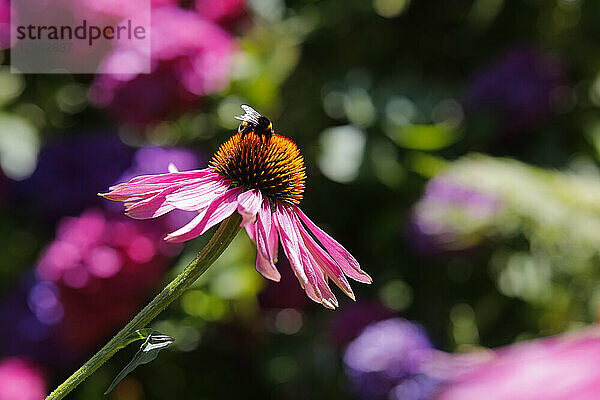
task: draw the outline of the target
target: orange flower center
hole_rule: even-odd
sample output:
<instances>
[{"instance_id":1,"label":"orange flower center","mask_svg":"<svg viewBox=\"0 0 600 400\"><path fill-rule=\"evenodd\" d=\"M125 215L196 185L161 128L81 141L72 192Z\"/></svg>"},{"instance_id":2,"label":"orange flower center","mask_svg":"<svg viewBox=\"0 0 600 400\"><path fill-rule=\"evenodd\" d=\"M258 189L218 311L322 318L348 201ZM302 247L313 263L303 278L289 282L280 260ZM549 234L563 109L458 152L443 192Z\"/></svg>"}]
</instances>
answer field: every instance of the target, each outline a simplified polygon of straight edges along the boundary
<instances>
[{"instance_id":1,"label":"orange flower center","mask_svg":"<svg viewBox=\"0 0 600 400\"><path fill-rule=\"evenodd\" d=\"M288 138L275 134L269 140L264 136L249 132L242 139L242 133L237 133L219 147L218 151L214 154L209 164L213 168L227 179L231 180L234 184L249 189L257 189L272 200L278 200L294 204L298 204L302 198L305 186L306 175L303 159L296 144Z\"/></svg>"}]
</instances>

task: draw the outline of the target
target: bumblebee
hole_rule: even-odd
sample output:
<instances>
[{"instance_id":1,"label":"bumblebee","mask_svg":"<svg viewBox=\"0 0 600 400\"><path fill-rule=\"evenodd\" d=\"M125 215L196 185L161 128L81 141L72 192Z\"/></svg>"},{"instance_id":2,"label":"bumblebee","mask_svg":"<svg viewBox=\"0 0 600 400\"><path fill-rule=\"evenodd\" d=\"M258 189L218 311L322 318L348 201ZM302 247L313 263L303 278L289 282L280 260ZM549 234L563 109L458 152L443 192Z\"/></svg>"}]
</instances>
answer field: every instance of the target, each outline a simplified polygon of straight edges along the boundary
<instances>
[{"instance_id":1,"label":"bumblebee","mask_svg":"<svg viewBox=\"0 0 600 400\"><path fill-rule=\"evenodd\" d=\"M242 134L242 140L247 133L253 132L259 136L265 136L267 143L274 133L273 127L271 121L267 118L263 116L251 107L247 105L241 105L241 107L245 112L245 114L240 116L235 116L234 118L242 121L238 128L238 132Z\"/></svg>"}]
</instances>

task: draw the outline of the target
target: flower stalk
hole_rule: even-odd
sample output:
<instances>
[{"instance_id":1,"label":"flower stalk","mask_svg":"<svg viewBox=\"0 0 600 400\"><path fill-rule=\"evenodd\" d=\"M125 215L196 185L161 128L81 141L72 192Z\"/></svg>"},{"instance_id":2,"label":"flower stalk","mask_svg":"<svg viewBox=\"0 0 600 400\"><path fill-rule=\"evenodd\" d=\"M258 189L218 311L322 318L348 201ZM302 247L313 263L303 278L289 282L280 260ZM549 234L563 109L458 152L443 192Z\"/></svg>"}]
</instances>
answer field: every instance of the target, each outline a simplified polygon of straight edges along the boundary
<instances>
[{"instance_id":1,"label":"flower stalk","mask_svg":"<svg viewBox=\"0 0 600 400\"><path fill-rule=\"evenodd\" d=\"M223 221L212 238L192 262L172 281L143 309L99 351L49 395L45 400L58 400L63 398L81 383L119 350L123 341L136 331L143 328L147 325L172 302L176 299L188 288L211 266L230 244L240 230L241 217L238 213L234 213Z\"/></svg>"}]
</instances>

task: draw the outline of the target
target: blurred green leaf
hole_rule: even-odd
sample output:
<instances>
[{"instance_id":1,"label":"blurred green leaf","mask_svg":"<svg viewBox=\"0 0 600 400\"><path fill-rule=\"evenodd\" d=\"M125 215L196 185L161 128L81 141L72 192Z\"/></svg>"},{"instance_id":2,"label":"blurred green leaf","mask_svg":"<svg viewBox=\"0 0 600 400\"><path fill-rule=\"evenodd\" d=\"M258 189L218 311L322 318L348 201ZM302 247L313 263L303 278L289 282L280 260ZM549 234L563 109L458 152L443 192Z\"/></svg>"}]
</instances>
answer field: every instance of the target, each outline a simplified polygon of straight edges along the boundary
<instances>
[{"instance_id":1,"label":"blurred green leaf","mask_svg":"<svg viewBox=\"0 0 600 400\"><path fill-rule=\"evenodd\" d=\"M457 140L458 136L455 132L448 128L443 124L430 125L410 124L388 131L388 134L395 143L404 148L419 150L436 150L444 148L452 144Z\"/></svg>"}]
</instances>

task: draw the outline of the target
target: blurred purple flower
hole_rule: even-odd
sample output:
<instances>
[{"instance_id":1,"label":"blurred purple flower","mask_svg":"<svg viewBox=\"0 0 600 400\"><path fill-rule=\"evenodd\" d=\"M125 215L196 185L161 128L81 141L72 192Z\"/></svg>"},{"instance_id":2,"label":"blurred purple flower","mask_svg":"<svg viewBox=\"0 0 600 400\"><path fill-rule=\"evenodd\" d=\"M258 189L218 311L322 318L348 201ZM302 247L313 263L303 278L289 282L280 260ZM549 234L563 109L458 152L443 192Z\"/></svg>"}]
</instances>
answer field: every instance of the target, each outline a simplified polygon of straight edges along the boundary
<instances>
[{"instance_id":1,"label":"blurred purple flower","mask_svg":"<svg viewBox=\"0 0 600 400\"><path fill-rule=\"evenodd\" d=\"M114 185L120 183L127 182L132 178L136 176L154 174L167 173L171 163L180 170L193 170L205 167L206 163L205 157L201 157L196 153L188 149L180 148L144 147L136 151L132 165L122 174L120 178L111 183ZM197 213L180 210L175 210L161 217L160 219L164 226L164 230L165 234L174 230L184 225L197 215ZM109 201L105 201L105 206L109 209L121 213L123 206L119 203Z\"/></svg>"},{"instance_id":2,"label":"blurred purple flower","mask_svg":"<svg viewBox=\"0 0 600 400\"><path fill-rule=\"evenodd\" d=\"M17 358L7 358L0 361L0 400L44 400L46 393L46 384L44 376L37 366L27 361Z\"/></svg>"},{"instance_id":3,"label":"blurred purple flower","mask_svg":"<svg viewBox=\"0 0 600 400\"><path fill-rule=\"evenodd\" d=\"M193 151L183 148L144 147L137 150L134 157L132 166L123 173L117 181L120 182L126 182L135 176L153 174L166 173L170 164L174 165L180 170L185 170L198 169L205 166L206 160L201 158Z\"/></svg>"},{"instance_id":4,"label":"blurred purple flower","mask_svg":"<svg viewBox=\"0 0 600 400\"><path fill-rule=\"evenodd\" d=\"M96 194L114 182L122 175L123 171L131 165L133 150L121 142L118 137L106 135L89 135L50 144L44 147L39 155L37 168L30 178L17 184L20 194L34 203L32 209L50 218L54 218L66 215L75 215L88 206L101 203Z\"/></svg>"},{"instance_id":5,"label":"blurred purple flower","mask_svg":"<svg viewBox=\"0 0 600 400\"><path fill-rule=\"evenodd\" d=\"M451 178L440 176L432 179L426 186L424 195L414 207L409 228L410 241L414 249L423 254L433 255L451 251L463 250L475 244L472 240L465 240L457 230L459 227L472 226L479 226L490 220L502 210L502 202L497 198L460 183L454 182ZM460 221L455 220L458 215Z\"/></svg>"},{"instance_id":6,"label":"blurred purple flower","mask_svg":"<svg viewBox=\"0 0 600 400\"><path fill-rule=\"evenodd\" d=\"M159 281L170 258L178 254L180 247L162 241L162 232L154 225L122 218L110 218L99 210L88 210L78 218L68 217L60 221L55 240L43 251L36 270L39 279L53 283L58 289L63 315L59 324L61 338L66 346L76 349L88 349L109 334L135 313L148 293ZM39 294L39 302L51 302L47 299L48 291L44 288ZM37 304L37 308L47 306Z\"/></svg>"},{"instance_id":7,"label":"blurred purple flower","mask_svg":"<svg viewBox=\"0 0 600 400\"><path fill-rule=\"evenodd\" d=\"M429 340L421 327L403 319L395 318L378 322L369 326L353 341L348 345L344 357L347 375L354 390L362 399L389 399L416 400L429 398L433 391L437 386L438 380L424 373L423 366L431 356L433 351Z\"/></svg>"},{"instance_id":8,"label":"blurred purple flower","mask_svg":"<svg viewBox=\"0 0 600 400\"><path fill-rule=\"evenodd\" d=\"M25 357L45 366L52 367L70 367L72 362L77 359L77 355L69 347L65 348L61 346L57 336L58 324L64 314L58 296L58 289L52 283L41 281L29 274L19 281L0 303L0 335L3 339L0 343L0 351L3 355Z\"/></svg>"},{"instance_id":9,"label":"blurred purple flower","mask_svg":"<svg viewBox=\"0 0 600 400\"><path fill-rule=\"evenodd\" d=\"M483 362L449 382L435 399L440 400L473 400L477 399L496 400L561 400L568 399L587 400L598 399L600 392L600 371L597 367L600 356L600 331L598 326L578 333L569 333L550 338L534 340L516 344L497 350L490 360Z\"/></svg>"},{"instance_id":10,"label":"blurred purple flower","mask_svg":"<svg viewBox=\"0 0 600 400\"><path fill-rule=\"evenodd\" d=\"M205 18L214 22L224 27L229 27L235 24L239 19L245 15L247 11L246 4L246 0L195 0L195 7L199 14Z\"/></svg>"},{"instance_id":11,"label":"blurred purple flower","mask_svg":"<svg viewBox=\"0 0 600 400\"><path fill-rule=\"evenodd\" d=\"M331 335L336 344L340 347L344 347L360 334L363 329L374 322L390 318L394 315L393 311L385 307L378 302L365 300L349 304L342 308L335 316L331 323L330 328Z\"/></svg>"},{"instance_id":12,"label":"blurred purple flower","mask_svg":"<svg viewBox=\"0 0 600 400\"><path fill-rule=\"evenodd\" d=\"M228 84L233 52L236 46L232 37L218 26L193 11L170 7L163 7L153 10L152 14L151 47L152 70L150 74L98 74L90 90L90 98L98 107L108 107L109 111L119 119L132 124L146 124L164 119L170 115L184 111L196 104L198 98L224 89ZM130 56L127 49L116 48L103 62L107 65L120 62Z\"/></svg>"},{"instance_id":13,"label":"blurred purple flower","mask_svg":"<svg viewBox=\"0 0 600 400\"><path fill-rule=\"evenodd\" d=\"M485 109L497 114L497 118L504 123L503 128L509 133L521 132L535 128L538 124L550 116L557 101L561 100L559 95L566 84L566 79L563 67L555 55L541 52L533 46L521 46L508 51L502 55L490 65L477 73L471 83L467 93L468 108L474 110Z\"/></svg>"}]
</instances>

